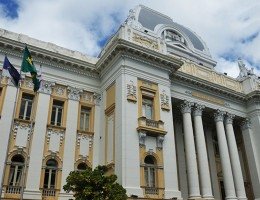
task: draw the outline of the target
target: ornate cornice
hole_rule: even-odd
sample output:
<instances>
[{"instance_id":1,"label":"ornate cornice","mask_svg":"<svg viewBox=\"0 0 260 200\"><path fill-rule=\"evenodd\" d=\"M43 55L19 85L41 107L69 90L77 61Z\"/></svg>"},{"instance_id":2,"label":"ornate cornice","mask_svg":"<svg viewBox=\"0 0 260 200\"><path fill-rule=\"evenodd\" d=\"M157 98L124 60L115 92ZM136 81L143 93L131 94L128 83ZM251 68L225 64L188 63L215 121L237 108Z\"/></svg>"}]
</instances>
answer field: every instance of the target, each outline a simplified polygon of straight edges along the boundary
<instances>
[{"instance_id":1,"label":"ornate cornice","mask_svg":"<svg viewBox=\"0 0 260 200\"><path fill-rule=\"evenodd\" d=\"M201 88L210 92L218 93L227 97L235 99L237 101L239 100L245 102L246 100L246 95L241 92L238 92L234 90L224 86L217 84L213 82L202 79L198 77L194 76L190 74L185 73L181 71L178 71L171 75L171 82L174 83L175 81L186 85L190 85L193 87Z\"/></svg>"},{"instance_id":2,"label":"ornate cornice","mask_svg":"<svg viewBox=\"0 0 260 200\"><path fill-rule=\"evenodd\" d=\"M85 75L94 78L99 78L99 74L95 69L95 64L84 60L79 58L69 57L71 56L60 54L62 53L57 53L32 45L27 44L33 57L36 64L38 63L41 65L45 65L61 69L79 74ZM18 58L22 59L23 54L22 53L23 50L25 45L24 43L0 36L0 52L4 54L11 55ZM56 48L62 48L57 46Z\"/></svg>"},{"instance_id":3,"label":"ornate cornice","mask_svg":"<svg viewBox=\"0 0 260 200\"><path fill-rule=\"evenodd\" d=\"M98 61L96 65L97 65L97 71L101 71L108 66L108 62L109 63L118 55L126 55L130 56L130 58L141 61L142 62L146 62L154 66L164 70L168 70L169 72L173 72L180 68L182 66L183 62L179 59L163 54L157 51L155 51L126 40L118 38L113 38L109 43L106 48L106 50Z\"/></svg>"}]
</instances>

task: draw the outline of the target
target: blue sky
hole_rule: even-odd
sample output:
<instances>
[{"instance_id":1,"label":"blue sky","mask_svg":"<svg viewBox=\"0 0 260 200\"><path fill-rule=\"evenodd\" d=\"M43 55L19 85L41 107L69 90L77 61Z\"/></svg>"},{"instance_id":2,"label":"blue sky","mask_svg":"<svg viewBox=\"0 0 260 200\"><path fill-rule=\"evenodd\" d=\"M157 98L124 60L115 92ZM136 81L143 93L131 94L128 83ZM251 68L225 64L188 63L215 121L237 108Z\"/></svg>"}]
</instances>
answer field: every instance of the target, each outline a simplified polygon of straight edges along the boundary
<instances>
[{"instance_id":1,"label":"blue sky","mask_svg":"<svg viewBox=\"0 0 260 200\"><path fill-rule=\"evenodd\" d=\"M192 0L110 0L29 0L0 0L0 28L19 33L25 34L31 37L44 41L53 43L66 48L79 51L90 56L97 56L106 41L119 27L127 17L129 10L139 4L142 4L169 16L176 22L189 28L198 34L206 43L214 59L218 62L216 70L222 72L226 72L231 76L236 77L238 74L237 59L241 57L248 68L254 67L256 73L260 73L260 2L256 0L196 0L196 3Z\"/></svg>"}]
</instances>

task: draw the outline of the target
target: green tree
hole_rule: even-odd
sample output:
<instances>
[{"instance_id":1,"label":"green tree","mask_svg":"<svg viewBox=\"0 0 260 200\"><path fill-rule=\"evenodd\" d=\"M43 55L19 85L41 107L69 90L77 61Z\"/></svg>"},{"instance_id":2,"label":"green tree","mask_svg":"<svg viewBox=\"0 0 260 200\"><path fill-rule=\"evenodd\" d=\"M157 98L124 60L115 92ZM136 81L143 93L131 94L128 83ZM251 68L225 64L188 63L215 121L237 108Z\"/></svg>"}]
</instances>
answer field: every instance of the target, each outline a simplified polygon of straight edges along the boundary
<instances>
[{"instance_id":1,"label":"green tree","mask_svg":"<svg viewBox=\"0 0 260 200\"><path fill-rule=\"evenodd\" d=\"M76 200L126 200L127 198L126 191L120 184L116 183L117 175L105 175L108 170L107 166L97 166L93 171L89 168L83 171L72 171L66 179L67 183L62 188L67 192L72 191Z\"/></svg>"}]
</instances>

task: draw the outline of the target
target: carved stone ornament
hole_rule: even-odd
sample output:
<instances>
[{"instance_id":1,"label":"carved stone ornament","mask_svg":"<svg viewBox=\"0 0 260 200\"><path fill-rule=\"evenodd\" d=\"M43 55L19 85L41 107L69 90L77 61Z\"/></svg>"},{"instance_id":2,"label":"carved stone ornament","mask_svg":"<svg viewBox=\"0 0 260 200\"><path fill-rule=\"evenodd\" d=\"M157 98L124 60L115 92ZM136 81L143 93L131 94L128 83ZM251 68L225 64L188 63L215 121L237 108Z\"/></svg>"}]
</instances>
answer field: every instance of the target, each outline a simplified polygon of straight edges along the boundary
<instances>
[{"instance_id":1,"label":"carved stone ornament","mask_svg":"<svg viewBox=\"0 0 260 200\"><path fill-rule=\"evenodd\" d=\"M82 91L82 90L75 88L69 86L68 89L68 97L69 99L79 101L80 99L80 94Z\"/></svg>"},{"instance_id":2,"label":"carved stone ornament","mask_svg":"<svg viewBox=\"0 0 260 200\"><path fill-rule=\"evenodd\" d=\"M127 100L131 102L135 103L137 102L136 87L133 82L132 79L128 85L127 83Z\"/></svg>"},{"instance_id":3,"label":"carved stone ornament","mask_svg":"<svg viewBox=\"0 0 260 200\"><path fill-rule=\"evenodd\" d=\"M20 121L16 121L14 122L13 131L13 135L14 139L16 138L18 131L18 129L23 129L27 131L28 131L27 140L29 141L31 136L33 132L34 126L29 123L30 124L21 123Z\"/></svg>"},{"instance_id":4,"label":"carved stone ornament","mask_svg":"<svg viewBox=\"0 0 260 200\"><path fill-rule=\"evenodd\" d=\"M241 129L244 130L251 129L251 120L248 118L246 118L246 119L242 121L241 125Z\"/></svg>"},{"instance_id":5,"label":"carved stone ornament","mask_svg":"<svg viewBox=\"0 0 260 200\"><path fill-rule=\"evenodd\" d=\"M77 146L80 146L80 143L81 139L88 139L89 143L89 148L91 148L93 144L93 135L79 134L77 136Z\"/></svg>"},{"instance_id":6,"label":"carved stone ornament","mask_svg":"<svg viewBox=\"0 0 260 200\"><path fill-rule=\"evenodd\" d=\"M89 92L84 92L80 95L82 96L82 100L88 102L93 103L94 100L93 93Z\"/></svg>"},{"instance_id":7,"label":"carved stone ornament","mask_svg":"<svg viewBox=\"0 0 260 200\"><path fill-rule=\"evenodd\" d=\"M62 96L65 94L65 88L63 87L57 86L57 88L56 86L54 90L57 95Z\"/></svg>"},{"instance_id":8,"label":"carved stone ornament","mask_svg":"<svg viewBox=\"0 0 260 200\"><path fill-rule=\"evenodd\" d=\"M135 9L131 9L129 12L128 16L125 22L125 23L133 28L138 29L136 30L140 30L142 29L142 25L137 21L135 16L136 14L136 13Z\"/></svg>"},{"instance_id":9,"label":"carved stone ornament","mask_svg":"<svg viewBox=\"0 0 260 200\"><path fill-rule=\"evenodd\" d=\"M202 111L203 111L205 107L206 106L195 103L194 106L193 111L193 115L196 116L201 116L202 115Z\"/></svg>"},{"instance_id":10,"label":"carved stone ornament","mask_svg":"<svg viewBox=\"0 0 260 200\"><path fill-rule=\"evenodd\" d=\"M223 122L224 118L225 112L218 109L214 114L214 118L215 122L219 122L219 121Z\"/></svg>"},{"instance_id":11,"label":"carved stone ornament","mask_svg":"<svg viewBox=\"0 0 260 200\"><path fill-rule=\"evenodd\" d=\"M163 147L164 136L159 136L156 138L157 144L157 148L162 149Z\"/></svg>"},{"instance_id":12,"label":"carved stone ornament","mask_svg":"<svg viewBox=\"0 0 260 200\"><path fill-rule=\"evenodd\" d=\"M184 113L191 113L191 110L193 103L192 103L188 101L184 100L182 104L181 105L181 112Z\"/></svg>"},{"instance_id":13,"label":"carved stone ornament","mask_svg":"<svg viewBox=\"0 0 260 200\"><path fill-rule=\"evenodd\" d=\"M233 122L233 120L235 116L234 114L226 113L225 122L227 124L232 124Z\"/></svg>"},{"instance_id":14,"label":"carved stone ornament","mask_svg":"<svg viewBox=\"0 0 260 200\"><path fill-rule=\"evenodd\" d=\"M141 146L145 146L145 142L146 134L145 132L141 132L140 130L139 135L139 145Z\"/></svg>"},{"instance_id":15,"label":"carved stone ornament","mask_svg":"<svg viewBox=\"0 0 260 200\"><path fill-rule=\"evenodd\" d=\"M165 92L165 90L163 90L161 96L160 94L161 100L161 109L165 111L169 111L170 109L169 101L169 97Z\"/></svg>"},{"instance_id":16,"label":"carved stone ornament","mask_svg":"<svg viewBox=\"0 0 260 200\"><path fill-rule=\"evenodd\" d=\"M64 130L55 130L51 128L48 128L47 131L47 142L49 145L50 139L52 134L55 134L59 136L60 138L60 147L62 145L64 138L64 132L65 134Z\"/></svg>"},{"instance_id":17,"label":"carved stone ornament","mask_svg":"<svg viewBox=\"0 0 260 200\"><path fill-rule=\"evenodd\" d=\"M46 94L49 94L49 96L52 92L53 87L55 84L55 83L48 81L42 80L41 82L41 86L39 90L39 92Z\"/></svg>"},{"instance_id":18,"label":"carved stone ornament","mask_svg":"<svg viewBox=\"0 0 260 200\"><path fill-rule=\"evenodd\" d=\"M94 102L96 105L100 105L100 103L102 99L101 94L95 93L93 95Z\"/></svg>"},{"instance_id":19,"label":"carved stone ornament","mask_svg":"<svg viewBox=\"0 0 260 200\"><path fill-rule=\"evenodd\" d=\"M32 81L32 79L23 79L22 84L23 82L22 86L23 84L23 87L31 89L35 86L34 85Z\"/></svg>"},{"instance_id":20,"label":"carved stone ornament","mask_svg":"<svg viewBox=\"0 0 260 200\"><path fill-rule=\"evenodd\" d=\"M133 38L133 42L134 41L140 44L145 47L152 49L157 50L159 49L158 42L155 40L153 40L145 36L137 35L139 34L134 34Z\"/></svg>"}]
</instances>

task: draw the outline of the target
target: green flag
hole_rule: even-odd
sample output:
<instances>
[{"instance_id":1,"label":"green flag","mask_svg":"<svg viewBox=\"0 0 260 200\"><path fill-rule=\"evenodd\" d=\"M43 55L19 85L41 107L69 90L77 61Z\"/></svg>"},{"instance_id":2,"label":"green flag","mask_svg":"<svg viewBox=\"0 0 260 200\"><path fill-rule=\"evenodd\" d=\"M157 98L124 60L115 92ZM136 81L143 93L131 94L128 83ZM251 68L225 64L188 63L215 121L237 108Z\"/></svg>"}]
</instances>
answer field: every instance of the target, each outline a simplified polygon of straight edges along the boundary
<instances>
[{"instance_id":1,"label":"green flag","mask_svg":"<svg viewBox=\"0 0 260 200\"><path fill-rule=\"evenodd\" d=\"M37 92L40 87L40 81L37 77L37 71L34 65L33 60L29 51L26 45L24 51L23 59L21 67L21 71L26 73L29 72L31 73L33 84L34 82L34 92Z\"/></svg>"}]
</instances>

